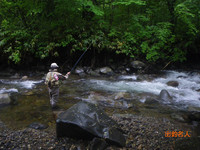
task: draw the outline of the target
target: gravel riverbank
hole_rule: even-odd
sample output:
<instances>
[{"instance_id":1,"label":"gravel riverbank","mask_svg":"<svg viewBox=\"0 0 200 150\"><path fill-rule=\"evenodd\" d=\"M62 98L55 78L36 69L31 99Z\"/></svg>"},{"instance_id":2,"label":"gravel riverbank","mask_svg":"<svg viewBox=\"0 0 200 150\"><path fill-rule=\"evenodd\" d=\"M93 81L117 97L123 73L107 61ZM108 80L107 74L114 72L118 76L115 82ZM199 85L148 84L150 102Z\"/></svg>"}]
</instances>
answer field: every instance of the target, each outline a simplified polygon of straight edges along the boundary
<instances>
[{"instance_id":1,"label":"gravel riverbank","mask_svg":"<svg viewBox=\"0 0 200 150\"><path fill-rule=\"evenodd\" d=\"M117 121L124 132L124 134L126 137L126 147L122 148L114 147L116 146L111 146L107 147L107 150L123 149L123 150L127 149L150 150L155 150L164 149L171 150L175 149L177 141L179 141L191 138L193 134L192 131L182 127L177 124L172 123L171 121L165 118L159 118L149 117L134 115L122 115L116 114L111 117L116 121ZM75 140L67 138L63 138L57 139L56 134L54 129L50 127L44 130L37 130L29 128L18 130L14 130L10 129L2 122L0 122L0 150L9 149L19 150L22 149L49 149L68 150L68 149L72 150L76 150L76 149L80 150L89 149L90 141ZM165 137L165 132L170 132L177 131L175 132L183 131L183 137L179 137L178 133L176 137ZM190 137L185 137L187 130Z\"/></svg>"}]
</instances>

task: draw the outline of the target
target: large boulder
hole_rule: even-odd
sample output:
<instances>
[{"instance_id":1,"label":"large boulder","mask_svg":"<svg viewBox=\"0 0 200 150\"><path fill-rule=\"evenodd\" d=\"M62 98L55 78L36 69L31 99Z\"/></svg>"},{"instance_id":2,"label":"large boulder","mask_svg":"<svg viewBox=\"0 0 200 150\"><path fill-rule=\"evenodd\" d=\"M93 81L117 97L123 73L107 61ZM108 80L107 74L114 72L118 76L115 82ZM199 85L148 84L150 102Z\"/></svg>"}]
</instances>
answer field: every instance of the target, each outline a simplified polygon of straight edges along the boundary
<instances>
[{"instance_id":1,"label":"large boulder","mask_svg":"<svg viewBox=\"0 0 200 150\"><path fill-rule=\"evenodd\" d=\"M167 90L163 89L163 91L162 89L159 95L159 100L161 100L163 102L172 102L173 99L172 98Z\"/></svg>"},{"instance_id":2,"label":"large boulder","mask_svg":"<svg viewBox=\"0 0 200 150\"><path fill-rule=\"evenodd\" d=\"M6 94L0 94L0 106L5 105L7 105L11 103L11 99L9 95L10 94L4 93Z\"/></svg>"},{"instance_id":3,"label":"large boulder","mask_svg":"<svg viewBox=\"0 0 200 150\"><path fill-rule=\"evenodd\" d=\"M62 137L64 136L72 138L81 139L86 139L91 140L95 137L103 138L110 144L114 144L120 146L124 146L126 141L125 142L125 138L121 132L119 128L117 123L108 116L96 105L86 102L82 101L78 103L77 103L67 110L58 114L56 121L56 127L57 137Z\"/></svg>"}]
</instances>

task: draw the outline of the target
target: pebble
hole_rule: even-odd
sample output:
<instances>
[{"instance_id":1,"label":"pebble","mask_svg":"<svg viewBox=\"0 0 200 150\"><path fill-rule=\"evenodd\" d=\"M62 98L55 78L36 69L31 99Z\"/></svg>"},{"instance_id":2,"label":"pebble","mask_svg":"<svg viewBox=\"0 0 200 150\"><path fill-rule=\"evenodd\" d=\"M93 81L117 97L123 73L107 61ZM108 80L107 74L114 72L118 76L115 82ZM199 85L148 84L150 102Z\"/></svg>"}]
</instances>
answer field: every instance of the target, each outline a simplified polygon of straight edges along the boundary
<instances>
[{"instance_id":1,"label":"pebble","mask_svg":"<svg viewBox=\"0 0 200 150\"><path fill-rule=\"evenodd\" d=\"M115 150L136 149L140 150L157 149L163 149L168 148L168 150L173 150L175 146L176 141L181 138L173 138L165 137L165 131L187 131L176 124L174 124L167 119L151 117L132 115L114 115L110 117L115 120L119 125L124 132L123 132L126 138L126 146L122 148L110 145L106 150L110 150L114 149ZM0 123L0 149L12 149L13 147L16 149L50 149L48 150L55 149L73 149L82 148L87 149L90 142L91 141L76 140L68 138L64 138L56 139L56 133L55 129L48 128L44 130L38 130L30 128L27 128L19 130L13 130L9 129L4 125Z\"/></svg>"}]
</instances>

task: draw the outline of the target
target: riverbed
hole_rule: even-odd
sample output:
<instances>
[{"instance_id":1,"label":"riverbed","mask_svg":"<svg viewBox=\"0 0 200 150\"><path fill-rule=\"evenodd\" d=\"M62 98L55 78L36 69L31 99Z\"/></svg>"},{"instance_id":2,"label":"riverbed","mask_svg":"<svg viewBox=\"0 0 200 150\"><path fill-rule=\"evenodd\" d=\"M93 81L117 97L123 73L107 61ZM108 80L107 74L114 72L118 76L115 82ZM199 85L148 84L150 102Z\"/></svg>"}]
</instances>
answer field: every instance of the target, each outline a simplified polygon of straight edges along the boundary
<instances>
[{"instance_id":1,"label":"riverbed","mask_svg":"<svg viewBox=\"0 0 200 150\"><path fill-rule=\"evenodd\" d=\"M182 131L185 133L189 130L190 137L197 138L200 136L199 131L199 117L191 121L190 113L196 112L198 113L200 109L200 76L199 71L194 71L190 72L182 71L169 70L155 75L139 75L135 74L127 75L118 75L110 77L95 77L87 76L83 78L76 75L71 75L69 79L63 82L62 86L60 88L60 97L58 105L63 110L67 109L73 105L80 101L85 101L97 104L110 116L116 119L122 127L127 133L128 138L127 147L131 148L135 146L139 149L145 148L148 149L146 138L145 136L150 135L155 128L159 128L157 131L164 144L160 146L166 146L167 142L173 142L173 140L166 139L165 134L166 130L173 131ZM26 130L29 125L34 122L38 122L47 125L49 130L54 133L55 124L49 102L49 97L47 88L44 84L44 75L40 77L30 77L26 80L15 79L8 77L2 77L0 80L0 94L8 94L11 96L13 103L6 106L0 107L0 119L6 128L16 132L17 131ZM151 104L146 101L150 99L157 100L162 89L167 90L172 98L172 101L153 101ZM139 141L145 140L139 144L136 142L132 142L138 135L134 133L141 133L143 128L145 130L138 140ZM166 84L170 81L176 81L179 85L174 87ZM154 125L151 121L155 122L157 119L158 123L158 126L153 127ZM165 128L163 124L168 124L169 128ZM152 125L152 129L144 125ZM177 137L172 139L176 141L180 139ZM127 120L131 120L130 124L128 124ZM125 128L123 124L130 126ZM160 139L157 143L159 148ZM130 134L127 130L131 130ZM152 136L156 136L155 132ZM154 142L157 140L155 137ZM139 130L139 132L134 130Z\"/></svg>"}]
</instances>

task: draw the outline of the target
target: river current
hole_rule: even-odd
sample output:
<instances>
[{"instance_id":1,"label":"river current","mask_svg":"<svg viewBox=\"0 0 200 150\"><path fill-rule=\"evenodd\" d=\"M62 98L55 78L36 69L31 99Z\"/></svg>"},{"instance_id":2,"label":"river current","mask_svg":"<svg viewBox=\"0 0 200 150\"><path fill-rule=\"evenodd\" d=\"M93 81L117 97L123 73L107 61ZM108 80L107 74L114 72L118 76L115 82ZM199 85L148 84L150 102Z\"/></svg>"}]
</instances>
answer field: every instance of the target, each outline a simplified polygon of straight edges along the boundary
<instances>
[{"instance_id":1,"label":"river current","mask_svg":"<svg viewBox=\"0 0 200 150\"><path fill-rule=\"evenodd\" d=\"M153 97L159 95L160 91L164 89L168 91L174 101L170 105L179 109L185 110L190 106L200 108L200 75L198 71L189 72L179 71L163 71L163 73L157 76L153 76L149 75L151 78L139 80L140 75L122 75L114 78L90 77L81 78L72 74L69 79L64 82L60 89L60 98L59 103L67 106L64 108L67 108L81 100L92 102L100 101L101 104L105 104L105 106L114 107L121 106L124 108L128 109L130 105L128 103L134 104L136 98L138 102L143 103L145 102L147 97ZM24 119L34 121L48 122L52 119L50 113L49 97L46 86L44 84L44 80L38 79L29 79L25 81L18 79L1 78L0 81L0 94L6 94L4 93L13 94L18 94L17 103L16 105L11 105L0 108L0 114L1 118L5 121L7 120L11 125L13 120L17 121L21 121ZM168 86L167 83L169 81L176 81L179 83L177 87ZM125 98L119 99L115 98L120 95L117 93L126 93ZM25 122L26 125L31 122ZM115 103L117 100L117 104Z\"/></svg>"}]
</instances>

